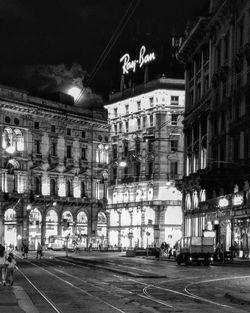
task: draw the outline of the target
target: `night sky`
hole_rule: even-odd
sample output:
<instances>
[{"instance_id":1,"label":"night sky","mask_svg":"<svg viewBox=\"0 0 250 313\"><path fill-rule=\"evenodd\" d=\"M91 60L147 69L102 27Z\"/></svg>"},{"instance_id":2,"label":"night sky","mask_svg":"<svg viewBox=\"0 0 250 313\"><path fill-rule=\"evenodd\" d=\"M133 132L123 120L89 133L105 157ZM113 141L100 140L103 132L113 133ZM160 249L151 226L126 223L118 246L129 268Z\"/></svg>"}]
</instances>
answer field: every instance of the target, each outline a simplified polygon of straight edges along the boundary
<instances>
[{"instance_id":1,"label":"night sky","mask_svg":"<svg viewBox=\"0 0 250 313\"><path fill-rule=\"evenodd\" d=\"M64 91L69 84L87 85L96 93L105 96L112 90L119 90L121 67L119 60L122 55L127 52L135 56L141 45L145 44L149 50L155 50L159 59L157 71L166 76L182 76L182 69L172 63L170 44L173 33L177 36L183 34L188 20L193 22L200 15L207 11L207 0L68 0L0 0L0 33L1 37L0 62L0 84L22 88L35 95L42 95L57 90ZM108 49L105 49L109 43Z\"/></svg>"}]
</instances>

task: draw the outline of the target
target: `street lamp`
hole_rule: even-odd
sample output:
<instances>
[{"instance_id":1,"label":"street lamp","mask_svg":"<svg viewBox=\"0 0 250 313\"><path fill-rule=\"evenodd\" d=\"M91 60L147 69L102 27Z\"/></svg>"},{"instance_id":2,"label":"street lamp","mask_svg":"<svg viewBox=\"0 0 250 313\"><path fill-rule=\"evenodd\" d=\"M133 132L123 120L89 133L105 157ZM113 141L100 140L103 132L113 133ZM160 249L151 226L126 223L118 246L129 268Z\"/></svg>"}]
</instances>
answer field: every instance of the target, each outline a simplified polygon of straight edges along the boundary
<instances>
[{"instance_id":1,"label":"street lamp","mask_svg":"<svg viewBox=\"0 0 250 313\"><path fill-rule=\"evenodd\" d=\"M147 252L147 258L148 256L148 237L150 236L150 232L147 231L146 233L147 239L147 250L146 248Z\"/></svg>"}]
</instances>

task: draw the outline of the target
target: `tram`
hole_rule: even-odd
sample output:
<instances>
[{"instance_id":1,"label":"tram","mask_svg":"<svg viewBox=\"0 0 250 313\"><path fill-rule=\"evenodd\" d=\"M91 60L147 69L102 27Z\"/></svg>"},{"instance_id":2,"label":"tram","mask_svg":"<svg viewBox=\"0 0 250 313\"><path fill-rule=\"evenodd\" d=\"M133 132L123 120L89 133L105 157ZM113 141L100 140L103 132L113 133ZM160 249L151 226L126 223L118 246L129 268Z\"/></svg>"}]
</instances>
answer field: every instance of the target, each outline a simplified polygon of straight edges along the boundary
<instances>
[{"instance_id":1,"label":"tram","mask_svg":"<svg viewBox=\"0 0 250 313\"><path fill-rule=\"evenodd\" d=\"M65 237L57 235L53 235L48 237L48 249L55 250L65 250L66 246L68 250L74 250L85 249L86 247L86 243L84 242L77 236L72 235L70 236Z\"/></svg>"}]
</instances>

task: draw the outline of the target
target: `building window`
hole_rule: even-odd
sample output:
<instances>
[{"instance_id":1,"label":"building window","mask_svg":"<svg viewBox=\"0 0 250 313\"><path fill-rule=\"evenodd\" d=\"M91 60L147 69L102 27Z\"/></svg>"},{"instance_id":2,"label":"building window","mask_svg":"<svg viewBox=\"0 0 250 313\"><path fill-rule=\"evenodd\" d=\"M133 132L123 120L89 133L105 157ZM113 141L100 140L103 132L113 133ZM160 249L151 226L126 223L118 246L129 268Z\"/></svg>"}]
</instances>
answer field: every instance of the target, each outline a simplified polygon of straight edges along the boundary
<instances>
[{"instance_id":1,"label":"building window","mask_svg":"<svg viewBox=\"0 0 250 313\"><path fill-rule=\"evenodd\" d=\"M114 117L117 117L118 115L118 109L116 108L114 108Z\"/></svg>"},{"instance_id":2,"label":"building window","mask_svg":"<svg viewBox=\"0 0 250 313\"><path fill-rule=\"evenodd\" d=\"M141 109L141 101L137 101L137 110L140 111Z\"/></svg>"},{"instance_id":3,"label":"building window","mask_svg":"<svg viewBox=\"0 0 250 313\"><path fill-rule=\"evenodd\" d=\"M113 145L113 158L116 159L117 157L117 145Z\"/></svg>"},{"instance_id":4,"label":"building window","mask_svg":"<svg viewBox=\"0 0 250 313\"><path fill-rule=\"evenodd\" d=\"M39 122L34 122L34 127L35 129L39 129Z\"/></svg>"},{"instance_id":5,"label":"building window","mask_svg":"<svg viewBox=\"0 0 250 313\"><path fill-rule=\"evenodd\" d=\"M154 141L151 139L149 139L148 142L148 152L153 152L154 150Z\"/></svg>"},{"instance_id":6,"label":"building window","mask_svg":"<svg viewBox=\"0 0 250 313\"><path fill-rule=\"evenodd\" d=\"M143 116L143 128L147 127L146 126L147 117L145 116Z\"/></svg>"},{"instance_id":7,"label":"building window","mask_svg":"<svg viewBox=\"0 0 250 313\"><path fill-rule=\"evenodd\" d=\"M72 157L71 150L72 152L72 147L71 146L67 146L66 150L67 148L66 153L67 151L67 158L71 158Z\"/></svg>"},{"instance_id":8,"label":"building window","mask_svg":"<svg viewBox=\"0 0 250 313\"><path fill-rule=\"evenodd\" d=\"M125 124L125 132L129 132L129 121L126 121Z\"/></svg>"},{"instance_id":9,"label":"building window","mask_svg":"<svg viewBox=\"0 0 250 313\"><path fill-rule=\"evenodd\" d=\"M84 197L86 196L86 190L85 183L83 182L81 182L81 196Z\"/></svg>"},{"instance_id":10,"label":"building window","mask_svg":"<svg viewBox=\"0 0 250 313\"><path fill-rule=\"evenodd\" d=\"M95 185L95 189L96 199L98 199L99 201L100 197L100 186L99 182L96 182Z\"/></svg>"},{"instance_id":11,"label":"building window","mask_svg":"<svg viewBox=\"0 0 250 313\"><path fill-rule=\"evenodd\" d=\"M51 146L51 154L52 156L56 156L56 143L52 143Z\"/></svg>"},{"instance_id":12,"label":"building window","mask_svg":"<svg viewBox=\"0 0 250 313\"><path fill-rule=\"evenodd\" d=\"M12 151L11 153L16 151L24 151L24 137L20 129L15 129L13 131L10 127L6 127L3 132L2 137L2 148L8 152Z\"/></svg>"},{"instance_id":13,"label":"building window","mask_svg":"<svg viewBox=\"0 0 250 313\"><path fill-rule=\"evenodd\" d=\"M35 177L35 194L37 195L41 194L41 182L39 177Z\"/></svg>"},{"instance_id":14,"label":"building window","mask_svg":"<svg viewBox=\"0 0 250 313\"><path fill-rule=\"evenodd\" d=\"M141 128L141 119L139 117L137 120L137 125L139 131Z\"/></svg>"},{"instance_id":15,"label":"building window","mask_svg":"<svg viewBox=\"0 0 250 313\"><path fill-rule=\"evenodd\" d=\"M118 132L117 129L117 124L114 124L114 132L116 136Z\"/></svg>"},{"instance_id":16,"label":"building window","mask_svg":"<svg viewBox=\"0 0 250 313\"><path fill-rule=\"evenodd\" d=\"M124 156L127 157L129 153L128 146L128 140L125 140L124 143Z\"/></svg>"},{"instance_id":17,"label":"building window","mask_svg":"<svg viewBox=\"0 0 250 313\"><path fill-rule=\"evenodd\" d=\"M149 178L150 180L152 173L153 175L153 162L151 161L149 162L148 163L148 172Z\"/></svg>"},{"instance_id":18,"label":"building window","mask_svg":"<svg viewBox=\"0 0 250 313\"><path fill-rule=\"evenodd\" d=\"M117 168L113 168L113 179L116 180L117 178Z\"/></svg>"},{"instance_id":19,"label":"building window","mask_svg":"<svg viewBox=\"0 0 250 313\"><path fill-rule=\"evenodd\" d=\"M5 118L5 122L8 124L10 124L11 120L9 116L6 116Z\"/></svg>"},{"instance_id":20,"label":"building window","mask_svg":"<svg viewBox=\"0 0 250 313\"><path fill-rule=\"evenodd\" d=\"M141 141L137 140L135 142L135 150L136 154L140 154L140 142Z\"/></svg>"},{"instance_id":21,"label":"building window","mask_svg":"<svg viewBox=\"0 0 250 313\"><path fill-rule=\"evenodd\" d=\"M172 140L170 141L171 145L171 150L172 152L176 152L178 149L178 140Z\"/></svg>"},{"instance_id":22,"label":"building window","mask_svg":"<svg viewBox=\"0 0 250 313\"><path fill-rule=\"evenodd\" d=\"M153 107L154 103L153 101L153 97L149 98L149 101L150 107Z\"/></svg>"},{"instance_id":23,"label":"building window","mask_svg":"<svg viewBox=\"0 0 250 313\"><path fill-rule=\"evenodd\" d=\"M171 117L171 124L173 125L177 125L178 115L179 114L172 114Z\"/></svg>"},{"instance_id":24,"label":"building window","mask_svg":"<svg viewBox=\"0 0 250 313\"><path fill-rule=\"evenodd\" d=\"M178 162L176 161L172 162L170 164L170 178L173 179L177 178L178 172Z\"/></svg>"},{"instance_id":25,"label":"building window","mask_svg":"<svg viewBox=\"0 0 250 313\"><path fill-rule=\"evenodd\" d=\"M35 140L35 150L36 154L41 154L40 147L40 141L39 140Z\"/></svg>"},{"instance_id":26,"label":"building window","mask_svg":"<svg viewBox=\"0 0 250 313\"><path fill-rule=\"evenodd\" d=\"M66 132L68 136L71 136L71 129L69 128L67 128Z\"/></svg>"},{"instance_id":27,"label":"building window","mask_svg":"<svg viewBox=\"0 0 250 313\"><path fill-rule=\"evenodd\" d=\"M123 125L121 121L119 124L119 132L122 133L122 125Z\"/></svg>"},{"instance_id":28,"label":"building window","mask_svg":"<svg viewBox=\"0 0 250 313\"><path fill-rule=\"evenodd\" d=\"M178 105L179 103L179 96L171 96L171 105Z\"/></svg>"},{"instance_id":29,"label":"building window","mask_svg":"<svg viewBox=\"0 0 250 313\"><path fill-rule=\"evenodd\" d=\"M153 115L150 115L150 127L153 127Z\"/></svg>"},{"instance_id":30,"label":"building window","mask_svg":"<svg viewBox=\"0 0 250 313\"><path fill-rule=\"evenodd\" d=\"M18 118L14 118L14 121L15 125L19 125L20 122Z\"/></svg>"},{"instance_id":31,"label":"building window","mask_svg":"<svg viewBox=\"0 0 250 313\"><path fill-rule=\"evenodd\" d=\"M81 134L82 138L86 138L86 132L84 131L82 131L82 136Z\"/></svg>"},{"instance_id":32,"label":"building window","mask_svg":"<svg viewBox=\"0 0 250 313\"><path fill-rule=\"evenodd\" d=\"M129 114L129 105L127 103L125 106L125 110L126 114Z\"/></svg>"},{"instance_id":33,"label":"building window","mask_svg":"<svg viewBox=\"0 0 250 313\"><path fill-rule=\"evenodd\" d=\"M68 180L66 184L66 195L67 197L71 197L71 182Z\"/></svg>"},{"instance_id":34,"label":"building window","mask_svg":"<svg viewBox=\"0 0 250 313\"><path fill-rule=\"evenodd\" d=\"M86 160L86 148L82 148L81 151L81 156L82 160Z\"/></svg>"},{"instance_id":35,"label":"building window","mask_svg":"<svg viewBox=\"0 0 250 313\"><path fill-rule=\"evenodd\" d=\"M56 196L56 183L54 179L51 179L50 182L50 195L52 196Z\"/></svg>"},{"instance_id":36,"label":"building window","mask_svg":"<svg viewBox=\"0 0 250 313\"><path fill-rule=\"evenodd\" d=\"M56 128L55 125L51 125L51 132L55 133L56 132Z\"/></svg>"}]
</instances>

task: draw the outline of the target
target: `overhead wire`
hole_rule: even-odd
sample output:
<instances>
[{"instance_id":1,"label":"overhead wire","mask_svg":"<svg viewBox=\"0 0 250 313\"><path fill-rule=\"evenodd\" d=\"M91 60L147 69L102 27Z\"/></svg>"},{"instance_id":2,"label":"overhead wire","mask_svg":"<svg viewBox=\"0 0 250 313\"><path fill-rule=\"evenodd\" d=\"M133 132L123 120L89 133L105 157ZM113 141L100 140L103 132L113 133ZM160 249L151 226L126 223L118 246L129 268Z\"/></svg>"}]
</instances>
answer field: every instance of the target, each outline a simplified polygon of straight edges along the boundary
<instances>
[{"instance_id":1,"label":"overhead wire","mask_svg":"<svg viewBox=\"0 0 250 313\"><path fill-rule=\"evenodd\" d=\"M115 30L113 34L107 44L105 48L99 57L85 84L85 85L81 90L78 96L75 101L76 105L78 103L81 97L96 74L100 68L107 57L110 51L111 50L118 39L123 30L134 13L139 4L141 0L132 0L121 20Z\"/></svg>"}]
</instances>

